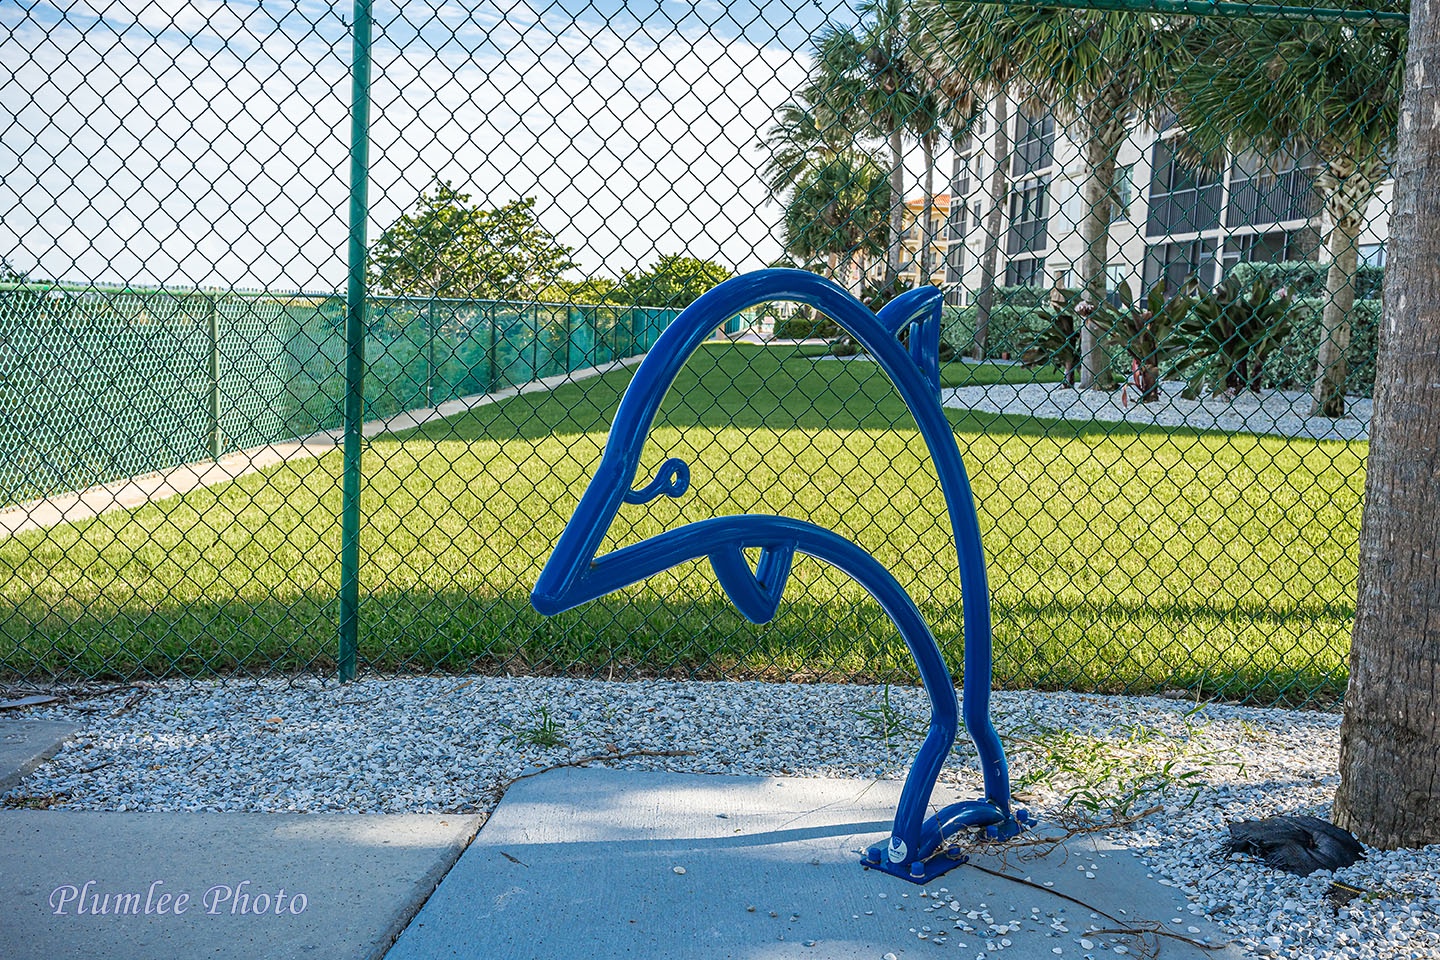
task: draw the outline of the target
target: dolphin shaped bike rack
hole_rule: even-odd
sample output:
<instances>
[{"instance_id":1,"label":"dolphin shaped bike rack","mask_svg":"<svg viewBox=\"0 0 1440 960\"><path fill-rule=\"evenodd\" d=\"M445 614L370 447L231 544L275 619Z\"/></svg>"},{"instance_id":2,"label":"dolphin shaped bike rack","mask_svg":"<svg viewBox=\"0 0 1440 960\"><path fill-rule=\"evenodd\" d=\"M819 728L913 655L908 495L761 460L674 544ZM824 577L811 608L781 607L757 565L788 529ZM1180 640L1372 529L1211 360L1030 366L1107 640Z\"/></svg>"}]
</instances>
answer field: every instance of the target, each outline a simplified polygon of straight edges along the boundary
<instances>
[{"instance_id":1,"label":"dolphin shaped bike rack","mask_svg":"<svg viewBox=\"0 0 1440 960\"><path fill-rule=\"evenodd\" d=\"M748 621L765 624L775 616L797 551L832 564L861 584L895 623L915 662L932 706L929 728L905 781L888 843L869 847L861 864L920 884L964 862L945 853L945 839L964 828L981 828L990 838L1009 839L1025 828L1026 811L1012 811L1009 775L1003 748L989 716L992 642L988 587L976 508L961 456L939 401L940 292L931 286L904 293L876 314L832 281L801 270L767 269L733 278L706 292L673 320L641 363L620 402L600 464L539 577L530 600L544 616L560 613L690 560L707 558L728 597ZM809 304L837 322L870 351L906 402L934 460L954 532L962 591L964 634L963 717L982 764L985 797L952 804L925 818L934 785L957 735L959 710L953 682L935 639L916 605L894 577L865 549L827 529L797 519L764 515L725 516L694 522L600 556L595 556L622 503L643 504L661 495L680 498L689 487L690 473L685 461L670 457L644 487L632 489L645 442L665 395L680 370L713 330L742 309L777 299ZM743 551L758 548L760 557L753 571Z\"/></svg>"}]
</instances>

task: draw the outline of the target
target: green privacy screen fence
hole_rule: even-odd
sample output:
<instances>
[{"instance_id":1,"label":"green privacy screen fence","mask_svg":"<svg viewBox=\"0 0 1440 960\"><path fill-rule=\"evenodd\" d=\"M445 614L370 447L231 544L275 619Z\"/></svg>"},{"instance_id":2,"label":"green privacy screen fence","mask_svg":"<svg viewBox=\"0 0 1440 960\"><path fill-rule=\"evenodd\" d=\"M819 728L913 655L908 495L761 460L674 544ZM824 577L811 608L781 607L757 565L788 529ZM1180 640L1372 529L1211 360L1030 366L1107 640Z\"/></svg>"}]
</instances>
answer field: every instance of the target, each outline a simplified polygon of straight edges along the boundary
<instances>
[{"instance_id":1,"label":"green privacy screen fence","mask_svg":"<svg viewBox=\"0 0 1440 960\"><path fill-rule=\"evenodd\" d=\"M482 3L222 4L204 11L46 4L0 7L0 673L17 681L279 673L474 671L866 681L912 681L902 643L858 585L819 563L798 562L780 616L765 628L745 624L702 568L684 567L554 620L533 613L527 592L591 473L632 365L680 308L729 275L780 263L829 275L873 307L922 282L946 294L942 397L976 489L993 593L999 685L1328 703L1343 694L1385 255L1406 7L1146 3L1038 6L911 0L807 4L761 0L712 8L563 2L540 9ZM778 303L730 324L689 363L663 406L640 471L678 455L693 466L686 497L622 511L606 550L689 520L748 511L804 517L861 543L915 596L955 666L963 640L955 562L939 488L913 423L882 373L828 318Z\"/></svg>"},{"instance_id":2,"label":"green privacy screen fence","mask_svg":"<svg viewBox=\"0 0 1440 960\"><path fill-rule=\"evenodd\" d=\"M0 503L6 507L339 428L345 391L345 301L336 295L269 295L13 285L0 291L0 367L4 372L0 407ZM645 353L676 310L442 299L377 298L370 302L362 415L371 421L610 363Z\"/></svg>"}]
</instances>

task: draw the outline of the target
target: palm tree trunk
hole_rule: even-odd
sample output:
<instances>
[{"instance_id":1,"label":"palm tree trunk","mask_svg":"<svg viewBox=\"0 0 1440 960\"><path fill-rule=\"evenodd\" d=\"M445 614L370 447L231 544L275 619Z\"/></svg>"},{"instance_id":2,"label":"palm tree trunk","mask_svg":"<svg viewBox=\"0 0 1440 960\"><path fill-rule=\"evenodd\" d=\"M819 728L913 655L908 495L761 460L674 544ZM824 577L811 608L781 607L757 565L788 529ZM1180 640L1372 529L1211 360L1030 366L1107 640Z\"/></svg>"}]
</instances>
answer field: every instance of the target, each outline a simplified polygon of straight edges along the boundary
<instances>
[{"instance_id":1,"label":"palm tree trunk","mask_svg":"<svg viewBox=\"0 0 1440 960\"><path fill-rule=\"evenodd\" d=\"M1334 819L1367 843L1384 848L1440 843L1440 726L1436 722L1436 691L1440 689L1440 568L1435 561L1435 544L1440 542L1440 323L1440 129L1427 119L1440 95L1440 9L1424 3L1415 5L1398 132L1395 187L1390 223L1392 234L1379 346L1374 410L1359 547L1359 586L1340 750L1340 784L1335 797Z\"/></svg>"},{"instance_id":2,"label":"palm tree trunk","mask_svg":"<svg viewBox=\"0 0 1440 960\"><path fill-rule=\"evenodd\" d=\"M1110 229L1118 150L1127 133L1117 114L1121 106L1111 97L1100 97L1090 107L1102 115L1085 124L1088 134L1084 148L1087 170L1083 193L1086 210L1080 227L1085 247L1081 262L1082 298L1098 306L1104 301ZM1103 342L1104 332L1089 318L1100 315L1102 311L1094 310L1085 318L1081 330L1079 389L1092 389L1109 360Z\"/></svg>"},{"instance_id":3,"label":"palm tree trunk","mask_svg":"<svg viewBox=\"0 0 1440 960\"><path fill-rule=\"evenodd\" d=\"M897 123L889 135L892 165L890 175L890 235L888 239L888 256L881 294L882 300L888 300L896 294L899 274L903 265L904 185L903 131Z\"/></svg>"},{"instance_id":4,"label":"palm tree trunk","mask_svg":"<svg viewBox=\"0 0 1440 960\"><path fill-rule=\"evenodd\" d=\"M974 339L974 356L977 361L986 359L988 332L993 306L997 262L1007 183L1006 174L1010 151L1008 126L1009 122L1008 101L1003 90L996 98L995 118L997 127L994 143L994 167L988 188L990 207L985 219L985 248L982 255L981 273L976 312L976 325Z\"/></svg>"},{"instance_id":5,"label":"palm tree trunk","mask_svg":"<svg viewBox=\"0 0 1440 960\"><path fill-rule=\"evenodd\" d=\"M917 275L919 282L917 286L930 284L935 242L934 221L934 178L936 163L935 140L930 136L925 136L920 138L925 170L923 191L924 195L923 218Z\"/></svg>"},{"instance_id":6,"label":"palm tree trunk","mask_svg":"<svg viewBox=\"0 0 1440 960\"><path fill-rule=\"evenodd\" d=\"M1349 317L1355 298L1355 279L1358 262L1358 237L1363 225L1366 208L1383 173L1383 167L1378 158L1358 163L1348 155L1330 159L1316 182L1326 194L1325 207L1331 226L1326 242L1330 262L1326 283L1326 301L1323 309L1315 379L1312 395L1312 416L1341 417L1345 412L1347 370L1351 333Z\"/></svg>"}]
</instances>

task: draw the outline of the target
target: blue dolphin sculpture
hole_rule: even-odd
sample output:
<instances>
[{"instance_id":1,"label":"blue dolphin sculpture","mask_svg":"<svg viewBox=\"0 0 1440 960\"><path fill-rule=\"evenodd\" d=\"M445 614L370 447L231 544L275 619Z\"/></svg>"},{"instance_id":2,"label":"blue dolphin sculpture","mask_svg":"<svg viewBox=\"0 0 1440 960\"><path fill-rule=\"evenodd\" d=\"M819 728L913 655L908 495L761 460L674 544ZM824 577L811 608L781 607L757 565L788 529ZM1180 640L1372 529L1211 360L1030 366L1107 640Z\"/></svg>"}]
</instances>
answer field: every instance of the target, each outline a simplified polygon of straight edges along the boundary
<instances>
[{"instance_id":1,"label":"blue dolphin sculpture","mask_svg":"<svg viewBox=\"0 0 1440 960\"><path fill-rule=\"evenodd\" d=\"M959 451L939 401L939 336L941 293L933 287L909 291L875 314L834 282L804 271L771 268L730 279L704 294L675 318L640 365L621 400L597 470L538 579L530 600L539 613L553 616L689 560L707 557L726 595L750 622L765 623L775 616L797 551L830 563L861 584L892 619L915 660L932 708L929 728L905 782L888 843L869 847L862 864L922 884L964 861L941 855L947 836L966 827L983 827L990 836L1007 839L1023 829L1025 811L1012 812L1008 770L1003 748L989 716L992 653L989 596L976 508ZM725 516L694 522L597 557L597 552L622 503L642 504L662 495L679 498L689 488L689 467L677 457L665 461L652 481L632 490L645 441L666 393L681 368L715 328L739 311L774 299L808 303L838 323L870 351L905 400L933 457L952 523L959 560L965 635L963 717L982 764L985 797L952 804L925 818L933 788L957 734L959 710L953 682L937 644L916 605L894 577L863 548L829 530L802 520L766 515ZM760 557L753 571L743 551L758 547Z\"/></svg>"}]
</instances>

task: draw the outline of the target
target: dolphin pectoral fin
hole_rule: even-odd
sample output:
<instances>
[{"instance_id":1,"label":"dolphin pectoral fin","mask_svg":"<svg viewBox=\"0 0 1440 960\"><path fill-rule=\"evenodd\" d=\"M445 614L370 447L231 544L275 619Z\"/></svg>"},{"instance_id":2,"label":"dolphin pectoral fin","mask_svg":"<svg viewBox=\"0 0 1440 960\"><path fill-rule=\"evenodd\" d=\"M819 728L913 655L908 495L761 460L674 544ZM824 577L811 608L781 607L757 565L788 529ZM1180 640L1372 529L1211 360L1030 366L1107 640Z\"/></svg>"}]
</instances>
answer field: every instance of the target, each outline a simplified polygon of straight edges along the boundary
<instances>
[{"instance_id":1,"label":"dolphin pectoral fin","mask_svg":"<svg viewBox=\"0 0 1440 960\"><path fill-rule=\"evenodd\" d=\"M785 543L763 547L756 568L752 571L741 548L737 546L727 546L710 554L709 558L718 580L729 598L743 616L752 623L761 624L769 622L776 615L791 568L795 550L794 544Z\"/></svg>"}]
</instances>

